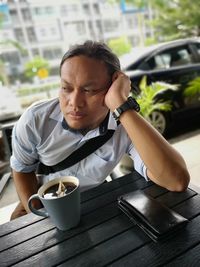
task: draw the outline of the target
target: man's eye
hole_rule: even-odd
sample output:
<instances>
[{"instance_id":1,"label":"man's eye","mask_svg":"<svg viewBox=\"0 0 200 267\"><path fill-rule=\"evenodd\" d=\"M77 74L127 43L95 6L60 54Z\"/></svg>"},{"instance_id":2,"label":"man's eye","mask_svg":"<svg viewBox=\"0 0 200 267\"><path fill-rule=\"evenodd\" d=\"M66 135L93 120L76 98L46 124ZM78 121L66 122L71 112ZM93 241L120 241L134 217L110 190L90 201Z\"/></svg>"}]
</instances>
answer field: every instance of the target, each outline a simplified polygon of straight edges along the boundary
<instances>
[{"instance_id":1,"label":"man's eye","mask_svg":"<svg viewBox=\"0 0 200 267\"><path fill-rule=\"evenodd\" d=\"M98 90L94 89L89 89L85 88L84 91L85 93L90 94L96 94Z\"/></svg>"},{"instance_id":2,"label":"man's eye","mask_svg":"<svg viewBox=\"0 0 200 267\"><path fill-rule=\"evenodd\" d=\"M70 92L71 90L71 88L70 87L62 86L62 88L61 89L65 92Z\"/></svg>"}]
</instances>

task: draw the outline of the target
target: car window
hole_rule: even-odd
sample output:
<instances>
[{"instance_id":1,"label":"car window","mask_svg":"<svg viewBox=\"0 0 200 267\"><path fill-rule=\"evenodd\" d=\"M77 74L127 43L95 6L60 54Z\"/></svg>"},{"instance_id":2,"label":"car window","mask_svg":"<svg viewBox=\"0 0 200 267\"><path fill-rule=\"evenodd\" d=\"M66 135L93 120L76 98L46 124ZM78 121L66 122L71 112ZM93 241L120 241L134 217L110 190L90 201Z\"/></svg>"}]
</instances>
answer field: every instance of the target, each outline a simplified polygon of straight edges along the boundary
<instances>
[{"instance_id":1,"label":"car window","mask_svg":"<svg viewBox=\"0 0 200 267\"><path fill-rule=\"evenodd\" d=\"M138 68L142 70L164 69L167 69L171 67L186 65L192 63L192 57L191 53L187 47L186 46L182 46L182 47L175 48L166 50L167 51L163 51L151 57L147 60L141 63Z\"/></svg>"},{"instance_id":2,"label":"car window","mask_svg":"<svg viewBox=\"0 0 200 267\"><path fill-rule=\"evenodd\" d=\"M197 51L198 55L200 56L200 44L195 44Z\"/></svg>"},{"instance_id":3,"label":"car window","mask_svg":"<svg viewBox=\"0 0 200 267\"><path fill-rule=\"evenodd\" d=\"M176 66L186 65L192 63L192 57L188 49L184 48L183 49L177 50L176 50L171 54L171 58L170 65L171 67Z\"/></svg>"}]
</instances>

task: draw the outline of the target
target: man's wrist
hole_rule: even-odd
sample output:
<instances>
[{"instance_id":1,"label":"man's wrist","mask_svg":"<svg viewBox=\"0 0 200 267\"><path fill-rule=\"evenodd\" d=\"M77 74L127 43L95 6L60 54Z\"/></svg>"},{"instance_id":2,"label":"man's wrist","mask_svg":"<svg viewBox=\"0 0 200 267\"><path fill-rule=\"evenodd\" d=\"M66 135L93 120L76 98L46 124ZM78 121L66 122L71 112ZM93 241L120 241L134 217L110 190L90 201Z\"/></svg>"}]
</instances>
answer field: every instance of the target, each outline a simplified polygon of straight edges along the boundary
<instances>
[{"instance_id":1,"label":"man's wrist","mask_svg":"<svg viewBox=\"0 0 200 267\"><path fill-rule=\"evenodd\" d=\"M115 120L118 121L121 115L126 111L132 109L136 111L137 112L141 111L140 110L140 107L136 100L134 98L130 97L128 97L128 99L122 104L112 112L112 114Z\"/></svg>"}]
</instances>

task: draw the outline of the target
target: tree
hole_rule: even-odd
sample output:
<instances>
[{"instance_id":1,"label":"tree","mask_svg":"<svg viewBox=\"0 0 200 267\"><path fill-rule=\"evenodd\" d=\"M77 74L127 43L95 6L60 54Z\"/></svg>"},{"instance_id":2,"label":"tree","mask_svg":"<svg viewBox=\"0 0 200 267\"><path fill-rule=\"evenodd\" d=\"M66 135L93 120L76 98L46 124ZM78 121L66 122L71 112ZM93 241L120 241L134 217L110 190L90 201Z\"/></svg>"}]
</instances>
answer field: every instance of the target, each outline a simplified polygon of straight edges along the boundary
<instances>
[{"instance_id":1,"label":"tree","mask_svg":"<svg viewBox=\"0 0 200 267\"><path fill-rule=\"evenodd\" d=\"M26 55L27 54L27 50L18 42L14 40L8 39L7 39L3 41L0 41L0 47L4 47L11 46L16 48L22 55ZM0 81L4 84L8 86L9 86L9 79L5 69L4 61L0 60ZM1 11L0 13L0 30L3 26L4 19L4 15Z\"/></svg>"},{"instance_id":2,"label":"tree","mask_svg":"<svg viewBox=\"0 0 200 267\"><path fill-rule=\"evenodd\" d=\"M151 4L154 11L155 11L156 17L153 23L157 36L162 36L162 40L170 40L180 38L191 37L196 36L200 36L200 19L199 2L195 1L191 2L191 0L173 0L169 1L161 0L151 0Z\"/></svg>"},{"instance_id":3,"label":"tree","mask_svg":"<svg viewBox=\"0 0 200 267\"><path fill-rule=\"evenodd\" d=\"M9 84L8 77L6 73L4 62L1 60L0 61L0 86L2 82L3 84L8 85Z\"/></svg>"},{"instance_id":4,"label":"tree","mask_svg":"<svg viewBox=\"0 0 200 267\"><path fill-rule=\"evenodd\" d=\"M45 74L45 76L48 76L49 64L45 59L38 56L36 57L34 57L33 60L30 61L26 63L25 68L25 76L29 78L33 78L33 77L37 76L41 78L43 78L41 74Z\"/></svg>"},{"instance_id":5,"label":"tree","mask_svg":"<svg viewBox=\"0 0 200 267\"><path fill-rule=\"evenodd\" d=\"M123 36L122 37L110 40L108 43L108 45L113 51L115 53L119 56L121 56L122 55L130 52L132 47L130 43L127 38L128 37Z\"/></svg>"}]
</instances>

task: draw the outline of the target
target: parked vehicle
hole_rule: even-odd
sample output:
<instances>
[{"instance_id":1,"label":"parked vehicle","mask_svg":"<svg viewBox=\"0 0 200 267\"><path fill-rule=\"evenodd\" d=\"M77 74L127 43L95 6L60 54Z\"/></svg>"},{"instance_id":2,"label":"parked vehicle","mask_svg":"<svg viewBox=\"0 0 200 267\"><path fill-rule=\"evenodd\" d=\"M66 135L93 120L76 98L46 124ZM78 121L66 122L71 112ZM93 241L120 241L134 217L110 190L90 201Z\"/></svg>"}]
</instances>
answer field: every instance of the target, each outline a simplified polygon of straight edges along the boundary
<instances>
[{"instance_id":1,"label":"parked vehicle","mask_svg":"<svg viewBox=\"0 0 200 267\"><path fill-rule=\"evenodd\" d=\"M139 85L142 77L147 76L147 84L151 84L152 82L161 81L178 86L178 90L175 90L168 88L157 94L154 99L155 103L159 101L167 100L171 101L172 107L170 111L165 112L158 110L153 111L150 117L152 123L163 135L167 132L172 124L174 124L176 120L184 118L185 123L193 116L197 116L197 111L200 115L200 93L192 97L189 97L184 94L185 89L186 89L191 81L200 76L200 39L196 38L191 39L183 39L159 44L141 49L136 49L131 53L120 58L123 71L131 78L133 91L137 94L140 92Z\"/></svg>"}]
</instances>

